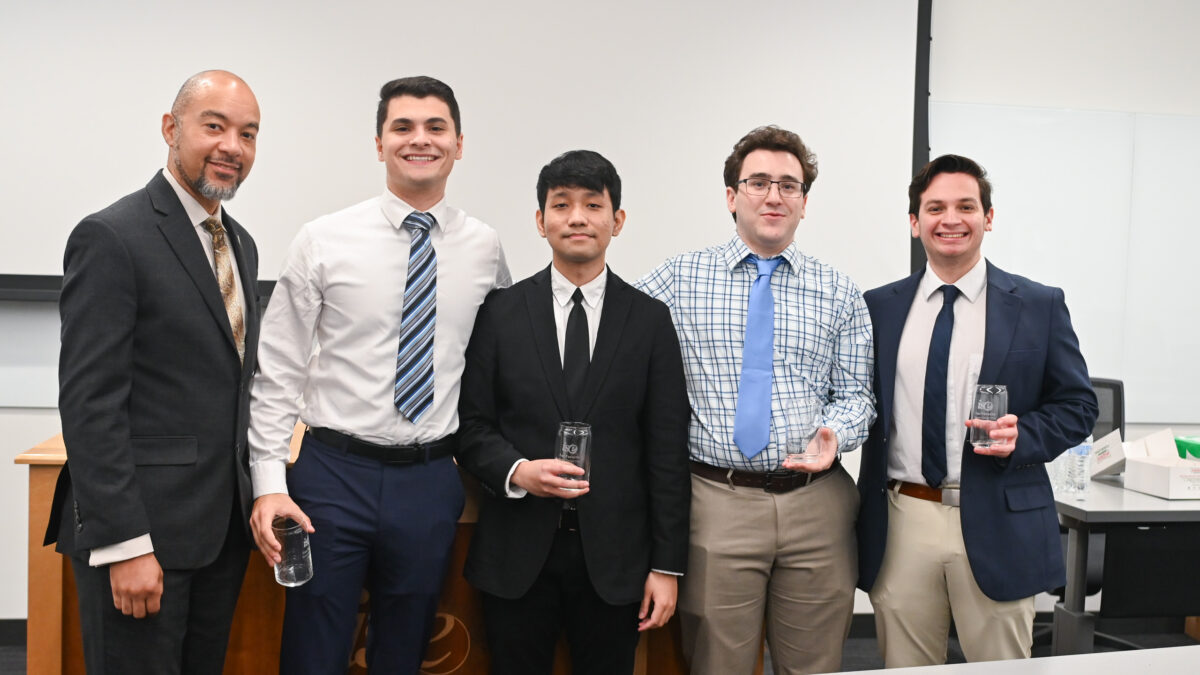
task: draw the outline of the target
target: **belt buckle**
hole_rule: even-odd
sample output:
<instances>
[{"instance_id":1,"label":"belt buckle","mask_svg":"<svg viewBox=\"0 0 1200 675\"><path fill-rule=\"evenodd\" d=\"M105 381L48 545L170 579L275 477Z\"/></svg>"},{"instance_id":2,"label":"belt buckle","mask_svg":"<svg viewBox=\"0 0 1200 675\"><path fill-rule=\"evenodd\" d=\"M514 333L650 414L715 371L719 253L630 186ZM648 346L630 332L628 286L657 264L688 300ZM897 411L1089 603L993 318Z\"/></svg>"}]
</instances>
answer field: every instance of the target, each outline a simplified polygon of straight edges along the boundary
<instances>
[{"instance_id":1,"label":"belt buckle","mask_svg":"<svg viewBox=\"0 0 1200 675\"><path fill-rule=\"evenodd\" d=\"M780 494L788 492L795 488L796 473L790 470L784 469L778 469L764 474L764 484L763 488L766 493L775 494Z\"/></svg>"},{"instance_id":2,"label":"belt buckle","mask_svg":"<svg viewBox=\"0 0 1200 675\"><path fill-rule=\"evenodd\" d=\"M941 488L941 504L954 507L960 507L961 503L961 488Z\"/></svg>"},{"instance_id":3,"label":"belt buckle","mask_svg":"<svg viewBox=\"0 0 1200 675\"><path fill-rule=\"evenodd\" d=\"M407 466L422 463L423 448L421 443L407 446L400 446L396 448L391 455L381 460L382 463L397 466Z\"/></svg>"}]
</instances>

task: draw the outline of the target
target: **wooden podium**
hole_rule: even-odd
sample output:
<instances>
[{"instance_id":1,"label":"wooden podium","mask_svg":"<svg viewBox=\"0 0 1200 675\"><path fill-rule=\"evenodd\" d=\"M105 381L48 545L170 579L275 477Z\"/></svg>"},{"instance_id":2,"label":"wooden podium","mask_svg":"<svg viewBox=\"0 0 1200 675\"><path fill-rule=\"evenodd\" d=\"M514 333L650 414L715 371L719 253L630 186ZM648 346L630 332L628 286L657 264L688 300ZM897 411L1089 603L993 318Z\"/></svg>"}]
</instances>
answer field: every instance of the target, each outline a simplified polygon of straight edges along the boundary
<instances>
[{"instance_id":1,"label":"wooden podium","mask_svg":"<svg viewBox=\"0 0 1200 675\"><path fill-rule=\"evenodd\" d=\"M27 671L29 675L84 674L76 590L68 559L42 544L57 476L67 457L61 434L16 457L16 463L29 465L29 501ZM464 475L468 499L460 521L434 632L421 671L423 675L484 675L488 667L479 596L460 574L477 517L479 489L472 479ZM285 596L283 588L275 583L273 573L258 553L253 552L246 572L232 628L224 672L235 675L277 673ZM665 628L644 633L637 649L636 674L681 675L687 672L680 649L678 620L674 619ZM348 673L365 674L365 614L369 601L365 596ZM565 644L560 643L554 675L570 673ZM298 452L303 426L298 425L292 441L293 460Z\"/></svg>"}]
</instances>

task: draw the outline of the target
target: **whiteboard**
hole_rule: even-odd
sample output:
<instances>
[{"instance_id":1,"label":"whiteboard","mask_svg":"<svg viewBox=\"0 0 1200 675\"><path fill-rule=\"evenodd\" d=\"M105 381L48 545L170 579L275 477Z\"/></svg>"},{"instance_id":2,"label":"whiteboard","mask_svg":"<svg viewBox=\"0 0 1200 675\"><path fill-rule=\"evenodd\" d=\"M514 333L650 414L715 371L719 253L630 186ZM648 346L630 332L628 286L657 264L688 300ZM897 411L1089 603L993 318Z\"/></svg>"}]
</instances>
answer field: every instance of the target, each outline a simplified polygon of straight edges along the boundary
<instances>
[{"instance_id":1,"label":"whiteboard","mask_svg":"<svg viewBox=\"0 0 1200 675\"><path fill-rule=\"evenodd\" d=\"M995 228L984 241L984 256L1008 271L1062 288L1092 376L1124 379L1129 423L1200 423L1200 405L1188 384L1200 381L1200 295L1193 262L1200 248L1193 196L1200 182L1200 117L994 105L930 102L930 156L952 153L973 157L987 169L994 186Z\"/></svg>"}]
</instances>

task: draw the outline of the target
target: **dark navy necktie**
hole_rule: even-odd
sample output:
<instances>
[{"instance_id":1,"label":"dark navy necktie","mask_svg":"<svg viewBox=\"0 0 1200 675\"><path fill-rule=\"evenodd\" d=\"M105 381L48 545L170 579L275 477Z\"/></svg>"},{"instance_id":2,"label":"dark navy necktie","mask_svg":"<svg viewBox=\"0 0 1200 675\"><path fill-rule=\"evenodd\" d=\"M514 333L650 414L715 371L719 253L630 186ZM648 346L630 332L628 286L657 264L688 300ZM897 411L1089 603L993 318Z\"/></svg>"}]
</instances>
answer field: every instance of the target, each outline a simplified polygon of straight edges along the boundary
<instances>
[{"instance_id":1,"label":"dark navy necktie","mask_svg":"<svg viewBox=\"0 0 1200 675\"><path fill-rule=\"evenodd\" d=\"M946 427L948 362L954 318L953 305L959 291L954 285L942 285L943 305L935 321L929 345L924 390L922 430L922 473L929 487L940 487L947 474L946 443Z\"/></svg>"}]
</instances>

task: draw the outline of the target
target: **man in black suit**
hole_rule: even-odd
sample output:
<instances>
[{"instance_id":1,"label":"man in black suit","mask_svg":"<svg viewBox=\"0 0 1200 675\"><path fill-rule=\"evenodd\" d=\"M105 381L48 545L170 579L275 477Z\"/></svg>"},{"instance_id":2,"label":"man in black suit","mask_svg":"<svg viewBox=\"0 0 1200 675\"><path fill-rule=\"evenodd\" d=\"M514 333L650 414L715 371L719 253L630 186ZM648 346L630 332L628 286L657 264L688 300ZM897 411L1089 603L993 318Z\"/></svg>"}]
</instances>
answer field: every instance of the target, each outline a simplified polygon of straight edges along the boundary
<instances>
[{"instance_id":1,"label":"man in black suit","mask_svg":"<svg viewBox=\"0 0 1200 675\"><path fill-rule=\"evenodd\" d=\"M551 266L510 288L493 292L480 310L468 349L460 403L460 462L480 479L486 492L464 574L481 592L493 674L550 674L559 631L565 627L575 674L632 673L638 631L663 626L675 610L678 577L686 568L690 494L686 444L689 409L679 346L667 307L631 287L605 267L605 253L612 236L619 235L626 217L620 205L620 179L611 163L593 151L570 151L550 162L539 175L537 226L553 250ZM593 437L590 482L564 477L582 475L584 470L554 458L558 423L569 420L590 423Z\"/></svg>"},{"instance_id":2,"label":"man in black suit","mask_svg":"<svg viewBox=\"0 0 1200 675\"><path fill-rule=\"evenodd\" d=\"M251 236L222 209L221 202L232 198L253 165L260 116L257 101L245 81L226 71L205 71L188 79L161 124L169 150L166 165L145 187L84 220L72 231L66 246L61 300L60 411L68 461L59 478L46 540L70 557L78 591L85 660L89 673L221 673L232 618L249 554L249 478L246 448L249 379L254 370L258 327L256 289L258 254Z\"/></svg>"}]
</instances>

